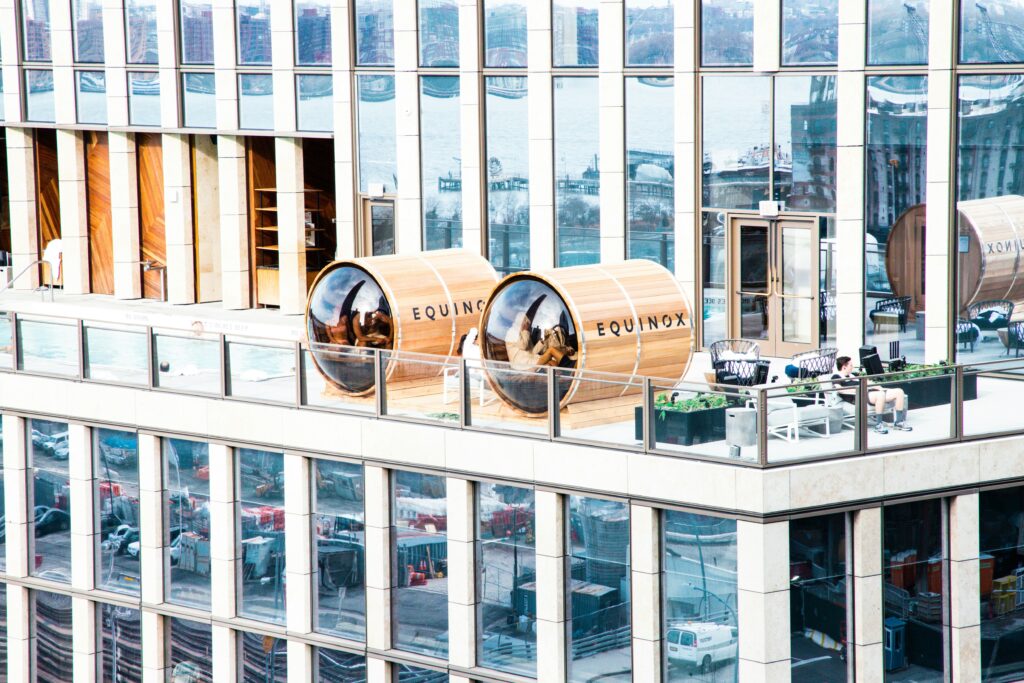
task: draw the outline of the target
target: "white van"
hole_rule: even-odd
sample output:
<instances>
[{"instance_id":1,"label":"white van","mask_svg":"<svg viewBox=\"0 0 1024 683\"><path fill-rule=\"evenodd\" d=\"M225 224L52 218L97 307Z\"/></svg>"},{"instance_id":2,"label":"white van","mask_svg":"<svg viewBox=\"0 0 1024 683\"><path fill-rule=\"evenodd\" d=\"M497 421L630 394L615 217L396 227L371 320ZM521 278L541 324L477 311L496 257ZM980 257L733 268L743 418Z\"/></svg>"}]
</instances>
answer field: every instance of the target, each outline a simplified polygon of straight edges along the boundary
<instances>
[{"instance_id":1,"label":"white van","mask_svg":"<svg viewBox=\"0 0 1024 683\"><path fill-rule=\"evenodd\" d=\"M671 665L691 670L699 670L703 673L707 673L720 664L735 659L738 653L737 644L737 635L732 627L713 623L689 622L672 626L667 631L668 659Z\"/></svg>"}]
</instances>

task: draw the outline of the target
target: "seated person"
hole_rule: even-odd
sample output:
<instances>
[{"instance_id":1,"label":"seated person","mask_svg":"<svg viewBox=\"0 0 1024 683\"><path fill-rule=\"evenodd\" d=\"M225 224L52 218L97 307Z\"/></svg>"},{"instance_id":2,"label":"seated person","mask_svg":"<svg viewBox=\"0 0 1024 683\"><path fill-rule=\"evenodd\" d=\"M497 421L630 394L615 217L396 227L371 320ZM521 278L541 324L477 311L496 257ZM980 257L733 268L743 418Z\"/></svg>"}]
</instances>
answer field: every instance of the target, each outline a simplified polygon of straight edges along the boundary
<instances>
[{"instance_id":1,"label":"seated person","mask_svg":"<svg viewBox=\"0 0 1024 683\"><path fill-rule=\"evenodd\" d=\"M355 346L360 347L383 348L389 347L391 342L391 330L390 317L381 311L377 310L370 313L363 313L364 322L361 324L358 316L353 319L353 329L356 339Z\"/></svg>"},{"instance_id":2,"label":"seated person","mask_svg":"<svg viewBox=\"0 0 1024 683\"><path fill-rule=\"evenodd\" d=\"M467 334L463 335L458 346L458 354L469 360L480 360L481 356L481 350L478 341L478 331L475 326L469 330Z\"/></svg>"},{"instance_id":3,"label":"seated person","mask_svg":"<svg viewBox=\"0 0 1024 683\"><path fill-rule=\"evenodd\" d=\"M575 360L576 352L568 346L564 329L560 326L555 326L545 332L543 339L534 346L533 352L539 355L536 364L542 366L549 365L555 367L559 367L563 359L567 357L571 360Z\"/></svg>"},{"instance_id":4,"label":"seated person","mask_svg":"<svg viewBox=\"0 0 1024 683\"><path fill-rule=\"evenodd\" d=\"M533 346L531 342L531 322L525 312L519 312L506 333L505 343L507 358L513 370L528 370L536 366L536 357L533 352Z\"/></svg>"},{"instance_id":5,"label":"seated person","mask_svg":"<svg viewBox=\"0 0 1024 683\"><path fill-rule=\"evenodd\" d=\"M874 386L868 386L868 400L874 406L876 415L875 431L880 434L885 434L889 432L880 416L885 412L886 403L893 402L895 411L893 428L900 431L911 431L912 427L906 424L906 397L904 391L898 388L886 388ZM833 386L856 388L859 382L854 379L852 358L846 356L839 356L836 360L837 373L832 375ZM850 392L839 391L839 396L845 401L851 404L855 403L855 396Z\"/></svg>"}]
</instances>

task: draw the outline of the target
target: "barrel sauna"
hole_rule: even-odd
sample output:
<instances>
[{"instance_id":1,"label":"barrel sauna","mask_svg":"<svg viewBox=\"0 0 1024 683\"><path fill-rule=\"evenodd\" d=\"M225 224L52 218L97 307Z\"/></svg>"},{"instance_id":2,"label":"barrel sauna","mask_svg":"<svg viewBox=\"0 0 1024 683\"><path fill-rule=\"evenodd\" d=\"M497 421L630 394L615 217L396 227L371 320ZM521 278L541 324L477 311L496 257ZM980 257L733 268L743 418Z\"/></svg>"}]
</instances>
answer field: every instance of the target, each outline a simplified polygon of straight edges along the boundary
<instances>
[{"instance_id":1,"label":"barrel sauna","mask_svg":"<svg viewBox=\"0 0 1024 683\"><path fill-rule=\"evenodd\" d=\"M311 288L306 309L306 331L315 365L329 383L344 393L358 395L369 393L374 387L372 353L327 348L324 344L370 349L383 349L448 357L455 356L461 337L478 324L485 303L498 278L491 264L478 254L459 249L450 249L403 255L378 256L335 261L320 271ZM387 370L389 379L399 380L423 374L431 367L390 359ZM433 369L437 375L442 369L440 365Z\"/></svg>"},{"instance_id":2,"label":"barrel sauna","mask_svg":"<svg viewBox=\"0 0 1024 683\"><path fill-rule=\"evenodd\" d=\"M661 266L648 260L633 260L612 264L596 264L509 275L494 289L481 318L482 353L489 382L501 399L522 413L539 416L547 411L546 366L576 371L559 373L558 390L560 407L575 402L616 397L637 390L636 380L644 376L677 380L683 377L691 360L694 343L689 304L674 275ZM615 373L633 378L631 385L586 381L602 376L598 373Z\"/></svg>"},{"instance_id":3,"label":"barrel sauna","mask_svg":"<svg viewBox=\"0 0 1024 683\"><path fill-rule=\"evenodd\" d=\"M1024 248L1024 197L1017 195L1008 195L998 197L958 202L960 243L959 257L959 300L961 312L975 302L1004 299L1014 302L1018 307L1024 306L1024 266L1021 262ZM966 253L963 248L965 238L967 242Z\"/></svg>"},{"instance_id":4,"label":"barrel sauna","mask_svg":"<svg viewBox=\"0 0 1024 683\"><path fill-rule=\"evenodd\" d=\"M926 204L918 204L909 208L893 223L887 238L885 253L885 270L894 296L909 296L911 300L907 315L910 321L915 320L918 312L926 311L926 301L924 275L925 263Z\"/></svg>"}]
</instances>

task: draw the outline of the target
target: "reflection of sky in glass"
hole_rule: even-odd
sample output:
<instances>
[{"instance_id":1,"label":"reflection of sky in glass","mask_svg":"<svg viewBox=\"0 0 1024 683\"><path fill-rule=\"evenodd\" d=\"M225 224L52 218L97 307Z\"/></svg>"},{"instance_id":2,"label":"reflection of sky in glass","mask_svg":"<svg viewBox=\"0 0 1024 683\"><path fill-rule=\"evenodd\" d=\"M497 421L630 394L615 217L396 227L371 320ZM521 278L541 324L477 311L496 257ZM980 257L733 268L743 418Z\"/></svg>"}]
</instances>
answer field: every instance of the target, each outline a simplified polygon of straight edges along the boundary
<instances>
[{"instance_id":1,"label":"reflection of sky in glass","mask_svg":"<svg viewBox=\"0 0 1024 683\"><path fill-rule=\"evenodd\" d=\"M750 65L753 59L753 0L703 0L701 7L701 34L702 64L706 66L725 65Z\"/></svg>"},{"instance_id":2,"label":"reflection of sky in glass","mask_svg":"<svg viewBox=\"0 0 1024 683\"><path fill-rule=\"evenodd\" d=\"M127 58L128 64L158 64L157 17L156 18L157 7L156 0L125 0L126 24Z\"/></svg>"},{"instance_id":3,"label":"reflection of sky in glass","mask_svg":"<svg viewBox=\"0 0 1024 683\"><path fill-rule=\"evenodd\" d=\"M105 124L107 120L107 113L105 79L105 71L82 71L76 73L76 98L78 122L84 124Z\"/></svg>"},{"instance_id":4,"label":"reflection of sky in glass","mask_svg":"<svg viewBox=\"0 0 1024 683\"><path fill-rule=\"evenodd\" d=\"M421 131L429 132L421 137L422 190L425 233L427 249L458 247L462 242L461 226L462 194L455 187L442 191L442 182L461 178L460 100L459 93L459 76L436 76L421 78ZM450 226L446 221L455 221Z\"/></svg>"},{"instance_id":5,"label":"reflection of sky in glass","mask_svg":"<svg viewBox=\"0 0 1024 683\"><path fill-rule=\"evenodd\" d=\"M552 32L553 62L554 67L565 66L596 66L598 62L598 14L599 0L552 0Z\"/></svg>"},{"instance_id":6,"label":"reflection of sky in glass","mask_svg":"<svg viewBox=\"0 0 1024 683\"><path fill-rule=\"evenodd\" d=\"M710 173L704 176L703 205L725 208L756 208L756 197L767 199L769 174L767 162L770 135L769 78L762 76L707 76L702 79L702 136L705 167L710 165ZM730 182L733 177L744 181L730 190Z\"/></svg>"},{"instance_id":7,"label":"reflection of sky in glass","mask_svg":"<svg viewBox=\"0 0 1024 683\"><path fill-rule=\"evenodd\" d=\"M297 122L299 130L312 131L331 131L333 127L333 77L328 74L301 74L297 77Z\"/></svg>"},{"instance_id":8,"label":"reflection of sky in glass","mask_svg":"<svg viewBox=\"0 0 1024 683\"><path fill-rule=\"evenodd\" d=\"M183 81L183 94L184 126L189 127L195 127L216 128L216 107L215 78L213 73L187 73L182 75Z\"/></svg>"},{"instance_id":9,"label":"reflection of sky in glass","mask_svg":"<svg viewBox=\"0 0 1024 683\"><path fill-rule=\"evenodd\" d=\"M967 63L1001 63L1024 62L1024 0L987 0L980 2L965 0L961 5L961 61Z\"/></svg>"},{"instance_id":10,"label":"reflection of sky in glass","mask_svg":"<svg viewBox=\"0 0 1024 683\"><path fill-rule=\"evenodd\" d=\"M383 183L385 193L395 192L396 156L395 108L394 77L389 75L359 75L357 79L358 101L358 132L360 191L367 192L371 183Z\"/></svg>"},{"instance_id":11,"label":"reflection of sky in glass","mask_svg":"<svg viewBox=\"0 0 1024 683\"><path fill-rule=\"evenodd\" d=\"M626 47L626 65L671 65L673 60L673 46L674 8L672 0L625 0Z\"/></svg>"},{"instance_id":12,"label":"reflection of sky in glass","mask_svg":"<svg viewBox=\"0 0 1024 683\"><path fill-rule=\"evenodd\" d=\"M528 122L527 79L523 77L489 77L485 79L486 88L485 113L487 172L488 230L491 262L501 273L529 268L529 203L528 176Z\"/></svg>"},{"instance_id":13,"label":"reflection of sky in glass","mask_svg":"<svg viewBox=\"0 0 1024 683\"><path fill-rule=\"evenodd\" d=\"M674 92L672 78L626 78L626 138L627 160L627 212L630 232L628 245L630 258L648 258L671 268L673 260L672 235L674 227L674 179L672 173L674 166ZM668 233L668 239L654 233Z\"/></svg>"},{"instance_id":14,"label":"reflection of sky in glass","mask_svg":"<svg viewBox=\"0 0 1024 683\"><path fill-rule=\"evenodd\" d=\"M484 41L485 45L485 67L527 67L527 6L525 0L483 0Z\"/></svg>"},{"instance_id":15,"label":"reflection of sky in glass","mask_svg":"<svg viewBox=\"0 0 1024 683\"><path fill-rule=\"evenodd\" d=\"M596 262L599 258L599 226L600 212L598 196L600 182L598 174L599 126L598 79L593 77L556 77L554 81L554 151L556 186L555 204L559 259L559 265L577 265Z\"/></svg>"},{"instance_id":16,"label":"reflection of sky in glass","mask_svg":"<svg viewBox=\"0 0 1024 683\"><path fill-rule=\"evenodd\" d=\"M783 0L782 15L782 62L787 65L798 64L835 64L837 60L838 18L838 0Z\"/></svg>"},{"instance_id":17,"label":"reflection of sky in glass","mask_svg":"<svg viewBox=\"0 0 1024 683\"><path fill-rule=\"evenodd\" d=\"M160 122L160 105L159 74L152 72L130 73L128 75L129 97L129 120L131 125L148 126L158 126Z\"/></svg>"},{"instance_id":18,"label":"reflection of sky in glass","mask_svg":"<svg viewBox=\"0 0 1024 683\"><path fill-rule=\"evenodd\" d=\"M873 65L896 64L926 64L928 60L929 0L868 0L868 63Z\"/></svg>"},{"instance_id":19,"label":"reflection of sky in glass","mask_svg":"<svg viewBox=\"0 0 1024 683\"><path fill-rule=\"evenodd\" d=\"M104 43L102 9L102 0L72 0L72 17L73 25L75 58L78 63L104 63Z\"/></svg>"},{"instance_id":20,"label":"reflection of sky in glass","mask_svg":"<svg viewBox=\"0 0 1024 683\"><path fill-rule=\"evenodd\" d=\"M442 67L447 66L454 67L459 65L459 39L458 4L456 0L418 0L419 26L420 65Z\"/></svg>"},{"instance_id":21,"label":"reflection of sky in glass","mask_svg":"<svg viewBox=\"0 0 1024 683\"><path fill-rule=\"evenodd\" d=\"M239 78L239 126L243 129L256 129L265 130L272 129L274 120L273 105L273 80L271 74L241 74Z\"/></svg>"}]
</instances>

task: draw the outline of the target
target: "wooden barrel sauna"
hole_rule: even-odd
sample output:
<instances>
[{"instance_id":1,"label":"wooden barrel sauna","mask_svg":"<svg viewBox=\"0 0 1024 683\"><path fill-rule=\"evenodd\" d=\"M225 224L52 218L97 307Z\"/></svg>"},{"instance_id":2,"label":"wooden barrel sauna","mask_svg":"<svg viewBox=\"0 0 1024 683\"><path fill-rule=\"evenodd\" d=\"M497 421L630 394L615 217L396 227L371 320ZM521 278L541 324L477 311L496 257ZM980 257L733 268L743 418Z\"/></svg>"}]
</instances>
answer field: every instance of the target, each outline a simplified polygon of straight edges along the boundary
<instances>
[{"instance_id":1,"label":"wooden barrel sauna","mask_svg":"<svg viewBox=\"0 0 1024 683\"><path fill-rule=\"evenodd\" d=\"M911 300L907 316L910 321L915 320L918 312L926 310L926 302L924 276L925 260L926 208L925 204L917 204L906 210L892 225L887 238L885 253L885 271L894 296L909 296Z\"/></svg>"},{"instance_id":2,"label":"wooden barrel sauna","mask_svg":"<svg viewBox=\"0 0 1024 683\"><path fill-rule=\"evenodd\" d=\"M330 384L347 394L362 395L372 391L374 384L372 354L349 350L333 351L321 345L327 344L369 349L376 348L449 357L455 356L461 337L477 326L487 298L498 279L495 270L485 258L461 248L409 254L358 258L332 262L319 273L311 287L306 310L306 330L315 366ZM430 366L392 360L388 365L388 378L397 380L423 375ZM434 374L440 374L442 366L433 366Z\"/></svg>"},{"instance_id":3,"label":"wooden barrel sauna","mask_svg":"<svg viewBox=\"0 0 1024 683\"><path fill-rule=\"evenodd\" d=\"M618 263L588 265L509 275L494 290L481 317L482 353L489 382L499 396L512 407L528 415L544 415L547 409L546 366L577 371L561 373L558 388L560 407L575 402L616 397L638 390L637 380L645 376L678 380L684 376L692 357L694 341L690 306L673 273L648 260L632 260ZM600 377L599 373L617 373L632 378L630 385L589 381Z\"/></svg>"},{"instance_id":4,"label":"wooden barrel sauna","mask_svg":"<svg viewBox=\"0 0 1024 683\"><path fill-rule=\"evenodd\" d=\"M1004 299L1014 302L1018 306L1024 305L1024 265L1021 260L1024 247L1024 197L1017 194L958 202L960 247L958 251L959 277L959 303L962 311L975 302Z\"/></svg>"}]
</instances>

